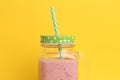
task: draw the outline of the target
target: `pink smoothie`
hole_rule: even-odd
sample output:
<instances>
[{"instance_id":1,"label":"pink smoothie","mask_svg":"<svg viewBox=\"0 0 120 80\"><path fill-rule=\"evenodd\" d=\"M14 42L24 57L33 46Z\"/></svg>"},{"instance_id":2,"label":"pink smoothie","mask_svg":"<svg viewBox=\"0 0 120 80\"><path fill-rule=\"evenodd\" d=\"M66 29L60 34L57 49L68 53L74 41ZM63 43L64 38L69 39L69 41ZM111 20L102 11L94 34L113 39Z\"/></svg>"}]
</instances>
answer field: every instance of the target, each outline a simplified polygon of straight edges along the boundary
<instances>
[{"instance_id":1,"label":"pink smoothie","mask_svg":"<svg viewBox=\"0 0 120 80\"><path fill-rule=\"evenodd\" d=\"M41 70L39 71L42 71L41 75L41 79L39 80L78 80L78 61L75 59L66 59L62 60L58 59L43 59L40 61L41 65Z\"/></svg>"}]
</instances>

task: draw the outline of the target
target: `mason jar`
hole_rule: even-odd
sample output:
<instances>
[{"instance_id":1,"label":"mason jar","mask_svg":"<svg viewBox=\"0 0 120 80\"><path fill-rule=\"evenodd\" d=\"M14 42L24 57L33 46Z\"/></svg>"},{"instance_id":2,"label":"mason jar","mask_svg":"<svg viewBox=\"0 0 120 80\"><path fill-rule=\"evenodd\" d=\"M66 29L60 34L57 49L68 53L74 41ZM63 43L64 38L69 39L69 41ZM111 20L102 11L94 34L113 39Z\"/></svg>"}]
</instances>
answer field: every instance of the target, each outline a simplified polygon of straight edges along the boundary
<instances>
[{"instance_id":1,"label":"mason jar","mask_svg":"<svg viewBox=\"0 0 120 80\"><path fill-rule=\"evenodd\" d=\"M41 47L43 48L41 54L40 52L39 63L38 61L39 65L39 69L38 73L39 71L38 77L39 75L39 80L78 80L78 65L79 67L78 63L80 55L74 50L75 44L75 37L73 36L41 36Z\"/></svg>"}]
</instances>

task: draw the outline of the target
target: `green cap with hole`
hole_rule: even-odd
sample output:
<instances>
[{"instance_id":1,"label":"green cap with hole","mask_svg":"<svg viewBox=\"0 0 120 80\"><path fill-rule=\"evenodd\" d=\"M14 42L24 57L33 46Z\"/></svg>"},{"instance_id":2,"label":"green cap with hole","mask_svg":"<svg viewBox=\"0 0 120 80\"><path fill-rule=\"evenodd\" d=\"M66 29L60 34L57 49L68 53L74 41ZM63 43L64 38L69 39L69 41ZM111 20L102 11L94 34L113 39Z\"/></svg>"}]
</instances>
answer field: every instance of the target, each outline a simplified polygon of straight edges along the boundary
<instances>
[{"instance_id":1,"label":"green cap with hole","mask_svg":"<svg viewBox=\"0 0 120 80\"><path fill-rule=\"evenodd\" d=\"M41 36L41 43L46 44L75 44L75 36Z\"/></svg>"}]
</instances>

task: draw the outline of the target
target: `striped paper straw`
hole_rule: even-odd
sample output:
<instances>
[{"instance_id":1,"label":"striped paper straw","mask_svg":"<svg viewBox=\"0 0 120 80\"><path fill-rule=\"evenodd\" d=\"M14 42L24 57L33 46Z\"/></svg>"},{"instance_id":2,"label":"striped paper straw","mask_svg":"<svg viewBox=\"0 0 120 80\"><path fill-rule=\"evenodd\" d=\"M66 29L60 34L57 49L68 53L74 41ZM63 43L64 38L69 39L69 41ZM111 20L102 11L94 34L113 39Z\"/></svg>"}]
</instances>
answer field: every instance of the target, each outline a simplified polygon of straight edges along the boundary
<instances>
[{"instance_id":1,"label":"striped paper straw","mask_svg":"<svg viewBox=\"0 0 120 80\"><path fill-rule=\"evenodd\" d=\"M53 6L51 8L52 17L54 28L54 29L56 36L60 36L58 28L58 25L56 17L55 10Z\"/></svg>"},{"instance_id":2,"label":"striped paper straw","mask_svg":"<svg viewBox=\"0 0 120 80\"><path fill-rule=\"evenodd\" d=\"M56 17L55 10L53 6L51 8L52 17L54 28L55 34L56 36L60 36L59 30L58 29L58 25ZM64 57L63 56L61 44L58 45L58 49L60 56L60 58L63 59Z\"/></svg>"}]
</instances>

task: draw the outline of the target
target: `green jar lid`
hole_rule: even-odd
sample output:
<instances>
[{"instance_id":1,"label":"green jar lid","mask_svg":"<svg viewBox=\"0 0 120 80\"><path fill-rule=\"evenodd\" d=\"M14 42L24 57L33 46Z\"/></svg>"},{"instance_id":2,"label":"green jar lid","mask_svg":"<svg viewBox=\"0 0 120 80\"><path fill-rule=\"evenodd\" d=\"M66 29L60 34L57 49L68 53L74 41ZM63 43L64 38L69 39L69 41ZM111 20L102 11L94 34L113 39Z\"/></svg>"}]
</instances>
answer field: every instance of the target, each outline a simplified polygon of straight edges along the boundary
<instances>
[{"instance_id":1,"label":"green jar lid","mask_svg":"<svg viewBox=\"0 0 120 80\"><path fill-rule=\"evenodd\" d=\"M75 36L41 36L41 43L46 44L46 43L49 44L75 44Z\"/></svg>"}]
</instances>

